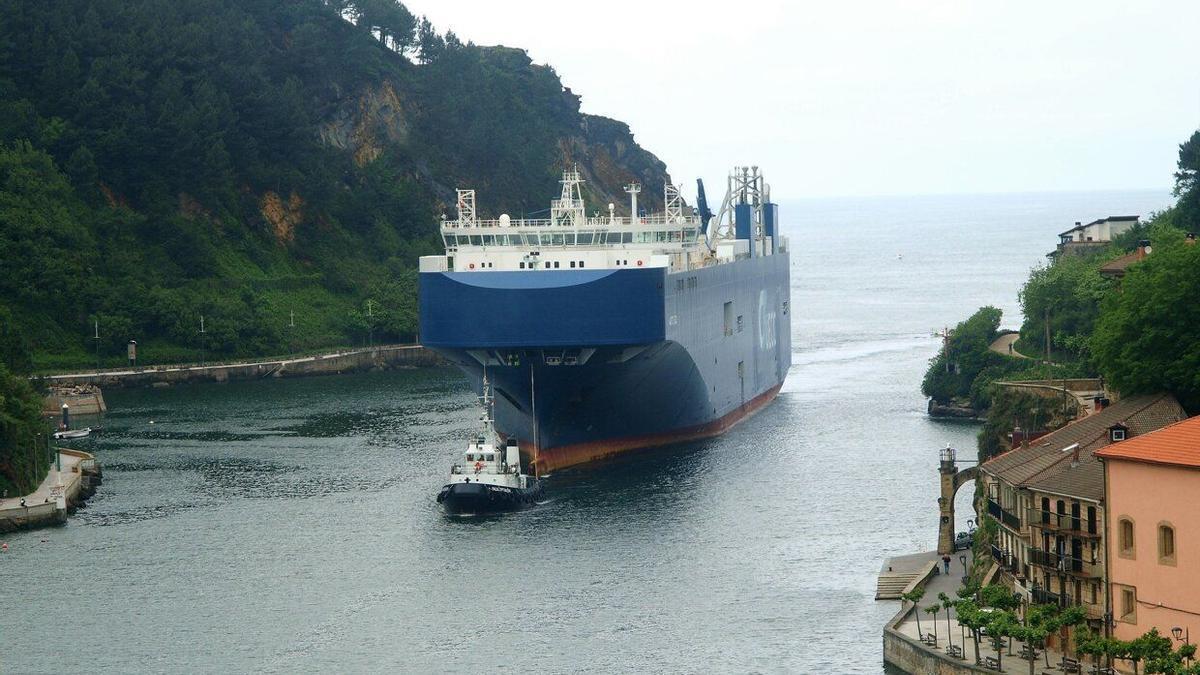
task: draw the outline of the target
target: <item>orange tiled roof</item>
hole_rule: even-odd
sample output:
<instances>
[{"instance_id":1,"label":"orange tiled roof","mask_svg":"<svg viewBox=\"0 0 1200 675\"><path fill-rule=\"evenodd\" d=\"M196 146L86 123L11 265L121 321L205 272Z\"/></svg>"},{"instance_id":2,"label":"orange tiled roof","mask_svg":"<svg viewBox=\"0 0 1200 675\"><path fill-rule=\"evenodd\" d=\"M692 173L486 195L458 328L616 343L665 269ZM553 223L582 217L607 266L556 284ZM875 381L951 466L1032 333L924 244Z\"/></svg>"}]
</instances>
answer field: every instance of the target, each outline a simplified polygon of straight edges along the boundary
<instances>
[{"instance_id":1,"label":"orange tiled roof","mask_svg":"<svg viewBox=\"0 0 1200 675\"><path fill-rule=\"evenodd\" d=\"M1176 423L1155 431L1125 441L1112 444L1105 448L1096 452L1096 455L1105 459L1119 459L1151 463L1175 465L1200 468L1200 415Z\"/></svg>"}]
</instances>

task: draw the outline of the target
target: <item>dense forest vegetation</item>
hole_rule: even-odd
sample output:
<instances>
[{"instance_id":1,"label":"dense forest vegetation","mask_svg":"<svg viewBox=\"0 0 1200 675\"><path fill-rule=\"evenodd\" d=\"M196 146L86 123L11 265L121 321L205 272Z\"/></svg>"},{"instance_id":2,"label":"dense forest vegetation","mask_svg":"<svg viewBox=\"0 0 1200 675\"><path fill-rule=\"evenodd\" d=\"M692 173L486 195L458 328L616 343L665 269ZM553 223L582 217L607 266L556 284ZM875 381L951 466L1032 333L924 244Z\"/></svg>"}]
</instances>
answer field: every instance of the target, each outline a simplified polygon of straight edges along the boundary
<instances>
[{"instance_id":1,"label":"dense forest vegetation","mask_svg":"<svg viewBox=\"0 0 1200 675\"><path fill-rule=\"evenodd\" d=\"M577 164L588 181L585 195L593 204L624 203L621 185L641 181L648 208L660 202L666 167L635 143L626 124L579 112L579 101L550 67L533 64L523 50L465 44L452 33L442 34L394 0L0 0L0 252L0 361L14 374L124 362L125 343L137 339L141 364L276 354L364 343L371 332L378 341L407 341L416 337L415 270L418 255L441 252L436 219L453 213L453 187L476 187L483 213L535 213L556 196L560 169ZM2 374L4 405L30 394ZM3 434L23 414L4 407ZM10 467L0 466L11 484L21 482Z\"/></svg>"},{"instance_id":2,"label":"dense forest vegetation","mask_svg":"<svg viewBox=\"0 0 1200 675\"><path fill-rule=\"evenodd\" d=\"M365 302L373 299L374 334L384 340L409 340L416 330L412 271L419 255L441 251L435 219L453 208L453 186L477 187L482 210L526 213L544 209L556 192L559 169L577 161L590 181L594 203L607 202L627 180L644 181L651 204L663 185L663 165L633 143L626 125L579 113L579 102L549 67L533 65L521 49L479 47L442 34L391 0L344 2L260 0L67 0L53 4L2 0L0 31L0 265L0 304L36 369L75 367L100 359L119 364L127 340L138 339L143 362L197 358L202 347L220 358L360 343L368 332Z\"/></svg>"},{"instance_id":3,"label":"dense forest vegetation","mask_svg":"<svg viewBox=\"0 0 1200 675\"><path fill-rule=\"evenodd\" d=\"M921 389L936 402L969 405L981 412L992 409L980 443L981 453L991 454L1000 448L993 436L1010 430L1014 419L1024 420L1027 428L1053 428L1066 422L1069 414L1032 396L997 391L991 384L998 379L1039 379L1065 377L1101 377L1121 395L1166 391L1173 394L1193 414L1200 412L1200 302L1200 246L1186 234L1200 232L1200 130L1180 146L1175 185L1176 204L1117 237L1107 249L1090 256L1067 256L1033 269L1020 294L1024 319L1015 350L1037 359L1021 359L989 352L987 347L998 334L1000 315L997 309L986 306L955 329L945 350L932 360ZM1123 279L1104 278L1099 271L1102 265L1134 250L1140 240L1150 240L1152 252L1145 259L1129 266ZM1049 354L1044 346L1049 332Z\"/></svg>"}]
</instances>

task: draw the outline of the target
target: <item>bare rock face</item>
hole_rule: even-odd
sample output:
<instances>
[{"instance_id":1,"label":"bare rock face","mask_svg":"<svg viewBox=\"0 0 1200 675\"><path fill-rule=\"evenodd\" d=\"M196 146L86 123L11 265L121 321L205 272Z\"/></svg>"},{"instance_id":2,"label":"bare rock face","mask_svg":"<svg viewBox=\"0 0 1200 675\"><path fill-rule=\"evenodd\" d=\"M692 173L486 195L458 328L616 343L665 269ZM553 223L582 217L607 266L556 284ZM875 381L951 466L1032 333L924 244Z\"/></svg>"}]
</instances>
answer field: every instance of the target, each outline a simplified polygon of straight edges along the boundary
<instances>
[{"instance_id":1,"label":"bare rock face","mask_svg":"<svg viewBox=\"0 0 1200 675\"><path fill-rule=\"evenodd\" d=\"M586 180L589 202L614 204L618 214L629 215L629 197L624 191L624 186L634 182L640 184L644 190L639 196L639 204L653 211L662 209L664 184L670 180L665 164L652 154L637 145L627 124L601 116L581 114L580 134L560 140L560 150L564 169L577 165Z\"/></svg>"},{"instance_id":2,"label":"bare rock face","mask_svg":"<svg viewBox=\"0 0 1200 675\"><path fill-rule=\"evenodd\" d=\"M260 211L265 220L271 225L276 241L282 245L293 242L295 230L304 220L304 201L293 191L286 201L273 191L267 191L260 200Z\"/></svg>"},{"instance_id":3,"label":"bare rock face","mask_svg":"<svg viewBox=\"0 0 1200 675\"><path fill-rule=\"evenodd\" d=\"M404 145L408 142L410 127L404 107L390 82L385 81L377 87L368 88L356 98L344 101L319 129L320 139L327 145L352 152L358 165L362 166L378 158L388 144Z\"/></svg>"}]
</instances>

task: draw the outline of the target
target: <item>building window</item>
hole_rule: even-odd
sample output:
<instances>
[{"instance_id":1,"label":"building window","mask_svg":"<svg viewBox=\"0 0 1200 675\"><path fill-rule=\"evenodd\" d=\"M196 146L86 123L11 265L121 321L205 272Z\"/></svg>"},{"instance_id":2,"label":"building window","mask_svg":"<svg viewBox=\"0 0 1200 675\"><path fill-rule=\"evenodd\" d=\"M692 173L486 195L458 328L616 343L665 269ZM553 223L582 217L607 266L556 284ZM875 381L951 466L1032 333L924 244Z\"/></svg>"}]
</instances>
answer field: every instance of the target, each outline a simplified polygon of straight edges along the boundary
<instances>
[{"instance_id":1,"label":"building window","mask_svg":"<svg viewBox=\"0 0 1200 675\"><path fill-rule=\"evenodd\" d=\"M1137 600L1136 597L1136 588L1127 586L1119 586L1119 621L1137 624L1136 613Z\"/></svg>"},{"instance_id":2,"label":"building window","mask_svg":"<svg viewBox=\"0 0 1200 675\"><path fill-rule=\"evenodd\" d=\"M561 266L560 265L559 261L555 261L554 264L554 268L557 269Z\"/></svg>"},{"instance_id":3,"label":"building window","mask_svg":"<svg viewBox=\"0 0 1200 675\"><path fill-rule=\"evenodd\" d=\"M576 261L570 261L570 268L575 268L576 266Z\"/></svg>"},{"instance_id":4,"label":"building window","mask_svg":"<svg viewBox=\"0 0 1200 675\"><path fill-rule=\"evenodd\" d=\"M519 265L519 269L525 269L525 264L524 262L520 262Z\"/></svg>"},{"instance_id":5,"label":"building window","mask_svg":"<svg viewBox=\"0 0 1200 675\"><path fill-rule=\"evenodd\" d=\"M743 332L744 324L743 315L737 315L737 332L739 333Z\"/></svg>"},{"instance_id":6,"label":"building window","mask_svg":"<svg viewBox=\"0 0 1200 675\"><path fill-rule=\"evenodd\" d=\"M1134 523L1129 517L1121 517L1118 522L1118 552L1119 556L1132 559L1135 558Z\"/></svg>"},{"instance_id":7,"label":"building window","mask_svg":"<svg viewBox=\"0 0 1200 675\"><path fill-rule=\"evenodd\" d=\"M1175 565L1176 561L1176 550L1175 529L1170 523L1160 523L1158 527L1158 544L1159 564Z\"/></svg>"},{"instance_id":8,"label":"building window","mask_svg":"<svg viewBox=\"0 0 1200 675\"><path fill-rule=\"evenodd\" d=\"M724 330L724 335L732 335L733 329L733 303L731 302L725 302L723 306Z\"/></svg>"},{"instance_id":9,"label":"building window","mask_svg":"<svg viewBox=\"0 0 1200 675\"><path fill-rule=\"evenodd\" d=\"M1119 428L1112 428L1111 431L1111 441L1116 442L1125 440L1126 434L1126 430Z\"/></svg>"}]
</instances>

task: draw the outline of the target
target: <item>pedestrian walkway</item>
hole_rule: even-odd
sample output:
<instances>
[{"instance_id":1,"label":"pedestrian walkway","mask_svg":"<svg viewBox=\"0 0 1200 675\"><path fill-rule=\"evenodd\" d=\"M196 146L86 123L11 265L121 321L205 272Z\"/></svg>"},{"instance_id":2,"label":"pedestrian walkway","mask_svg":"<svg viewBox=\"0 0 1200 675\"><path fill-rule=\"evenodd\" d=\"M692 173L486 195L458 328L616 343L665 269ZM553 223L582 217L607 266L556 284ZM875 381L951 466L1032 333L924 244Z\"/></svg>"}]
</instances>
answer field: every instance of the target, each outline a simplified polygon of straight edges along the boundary
<instances>
[{"instance_id":1,"label":"pedestrian walkway","mask_svg":"<svg viewBox=\"0 0 1200 675\"><path fill-rule=\"evenodd\" d=\"M33 493L23 496L0 498L0 531L7 531L45 524L65 519L69 503L83 491L83 481L84 473L91 470L95 463L94 457L88 453L61 448L59 452L60 472L59 464L53 465L45 478Z\"/></svg>"},{"instance_id":2,"label":"pedestrian walkway","mask_svg":"<svg viewBox=\"0 0 1200 675\"><path fill-rule=\"evenodd\" d=\"M1017 358L1026 359L1031 358L1014 350L1014 344L1020 337L1019 332L1002 335L994 340L989 347L990 351Z\"/></svg>"},{"instance_id":3,"label":"pedestrian walkway","mask_svg":"<svg viewBox=\"0 0 1200 675\"><path fill-rule=\"evenodd\" d=\"M936 635L935 645L921 645L924 649L946 655L951 645L962 649L962 658L947 657L953 660L968 664L980 663L989 658L997 658L996 652L989 640L981 639L979 659L976 658L975 646L969 630L959 624L953 610L942 609L935 615L924 612L925 608L939 603L938 595L943 592L953 600L958 600L957 592L962 586L963 577L971 563L970 551L964 551L951 556L950 574L945 574L940 560L937 567L940 574L931 577L925 587L925 594L918 606L920 629L927 636ZM1001 669L996 672L1028 675L1029 671L1029 662L1021 657L1023 642L1006 639L999 658ZM1065 672L1059 667L1063 655L1055 650L1039 650L1034 673L1049 673L1056 674ZM896 631L920 643L921 635L918 631L917 612L912 610L910 602L910 610L902 622L895 627ZM927 560L933 561L941 558L935 552L924 554Z\"/></svg>"}]
</instances>

